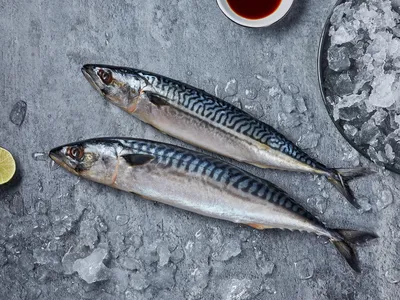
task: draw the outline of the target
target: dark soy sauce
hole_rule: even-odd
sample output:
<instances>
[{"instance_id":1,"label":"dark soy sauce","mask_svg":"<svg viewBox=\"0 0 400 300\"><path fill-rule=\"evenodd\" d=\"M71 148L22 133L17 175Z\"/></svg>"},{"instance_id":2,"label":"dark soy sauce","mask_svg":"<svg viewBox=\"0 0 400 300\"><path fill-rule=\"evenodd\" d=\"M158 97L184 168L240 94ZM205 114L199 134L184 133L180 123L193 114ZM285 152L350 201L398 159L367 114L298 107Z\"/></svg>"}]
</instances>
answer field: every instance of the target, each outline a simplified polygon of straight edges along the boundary
<instances>
[{"instance_id":1,"label":"dark soy sauce","mask_svg":"<svg viewBox=\"0 0 400 300\"><path fill-rule=\"evenodd\" d=\"M232 10L238 15L245 18L255 20L264 18L270 15L275 12L280 5L283 0L227 0L228 3Z\"/></svg>"}]
</instances>

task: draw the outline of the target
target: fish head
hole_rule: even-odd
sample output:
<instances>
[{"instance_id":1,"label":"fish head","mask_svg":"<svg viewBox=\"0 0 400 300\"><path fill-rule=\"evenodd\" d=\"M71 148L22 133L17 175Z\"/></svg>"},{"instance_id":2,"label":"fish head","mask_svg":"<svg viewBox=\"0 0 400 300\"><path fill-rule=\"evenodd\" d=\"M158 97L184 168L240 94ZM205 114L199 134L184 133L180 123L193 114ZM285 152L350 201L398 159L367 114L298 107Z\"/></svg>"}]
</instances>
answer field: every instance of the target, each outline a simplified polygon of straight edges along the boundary
<instances>
[{"instance_id":1,"label":"fish head","mask_svg":"<svg viewBox=\"0 0 400 300\"><path fill-rule=\"evenodd\" d=\"M83 65L82 72L85 77L95 89L109 101L115 105L131 113L135 111L138 102L140 98L141 91L147 84L146 80L138 74L132 69L102 65Z\"/></svg>"},{"instance_id":2,"label":"fish head","mask_svg":"<svg viewBox=\"0 0 400 300\"><path fill-rule=\"evenodd\" d=\"M91 140L73 143L54 148L50 151L49 156L59 165L74 174L96 182L108 185L112 185L115 180L118 164L118 143L114 141L106 141L99 139L101 140Z\"/></svg>"}]
</instances>

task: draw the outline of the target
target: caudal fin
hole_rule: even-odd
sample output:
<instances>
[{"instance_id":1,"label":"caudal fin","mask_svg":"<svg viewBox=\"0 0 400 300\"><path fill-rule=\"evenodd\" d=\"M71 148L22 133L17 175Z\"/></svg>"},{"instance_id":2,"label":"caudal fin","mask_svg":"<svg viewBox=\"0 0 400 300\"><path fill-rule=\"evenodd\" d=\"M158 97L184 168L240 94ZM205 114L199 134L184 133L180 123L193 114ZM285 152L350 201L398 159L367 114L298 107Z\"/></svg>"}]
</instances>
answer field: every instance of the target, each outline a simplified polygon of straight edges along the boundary
<instances>
[{"instance_id":1,"label":"caudal fin","mask_svg":"<svg viewBox=\"0 0 400 300\"><path fill-rule=\"evenodd\" d=\"M357 255L352 245L357 245L362 244L370 240L379 237L373 233L351 230L345 230L339 229L337 230L333 230L337 233L338 237L337 239L332 239L331 241L338 251L344 258L350 266L355 272L360 273L360 269L359 262Z\"/></svg>"},{"instance_id":2,"label":"caudal fin","mask_svg":"<svg viewBox=\"0 0 400 300\"><path fill-rule=\"evenodd\" d=\"M360 206L357 202L349 186L348 187L348 182L355 178L364 176L372 173L371 171L364 168L354 168L352 169L334 169L329 177L327 176L328 181L332 183L340 193L344 195L347 200L356 208L360 208Z\"/></svg>"}]
</instances>

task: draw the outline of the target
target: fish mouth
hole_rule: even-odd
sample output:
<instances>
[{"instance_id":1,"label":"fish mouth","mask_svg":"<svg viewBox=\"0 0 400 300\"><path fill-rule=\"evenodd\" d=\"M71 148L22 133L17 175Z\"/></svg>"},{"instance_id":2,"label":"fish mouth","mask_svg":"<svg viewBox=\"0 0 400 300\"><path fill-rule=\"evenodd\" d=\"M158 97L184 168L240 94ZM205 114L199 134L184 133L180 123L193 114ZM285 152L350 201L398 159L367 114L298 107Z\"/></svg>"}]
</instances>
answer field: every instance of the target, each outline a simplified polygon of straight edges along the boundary
<instances>
[{"instance_id":1,"label":"fish mouth","mask_svg":"<svg viewBox=\"0 0 400 300\"><path fill-rule=\"evenodd\" d=\"M65 155L61 153L61 150L64 148L62 147L58 147L51 150L50 149L49 156L54 162L62 167L67 170L76 175L79 175L77 171L67 163L65 161Z\"/></svg>"},{"instance_id":2,"label":"fish mouth","mask_svg":"<svg viewBox=\"0 0 400 300\"><path fill-rule=\"evenodd\" d=\"M89 64L82 66L81 70L84 76L95 90L99 92L101 95L105 96L105 94L100 87L96 82L97 75L94 70L95 66L93 65L87 65Z\"/></svg>"}]
</instances>

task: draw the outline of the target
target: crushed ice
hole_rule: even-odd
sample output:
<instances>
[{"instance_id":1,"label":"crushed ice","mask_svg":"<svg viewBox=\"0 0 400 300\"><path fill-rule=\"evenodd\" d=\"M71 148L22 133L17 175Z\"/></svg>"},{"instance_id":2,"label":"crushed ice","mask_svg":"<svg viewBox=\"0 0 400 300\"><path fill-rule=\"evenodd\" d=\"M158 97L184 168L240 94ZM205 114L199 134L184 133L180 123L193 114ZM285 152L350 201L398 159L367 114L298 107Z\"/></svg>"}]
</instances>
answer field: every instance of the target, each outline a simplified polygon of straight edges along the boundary
<instances>
[{"instance_id":1,"label":"crushed ice","mask_svg":"<svg viewBox=\"0 0 400 300\"><path fill-rule=\"evenodd\" d=\"M385 163L400 166L400 160L396 155L400 150L399 122L400 118L400 29L398 24L400 16L396 11L396 5L393 1L387 0L378 1L372 0L364 1L346 1L335 8L330 20L332 25L329 30L330 44L327 54L327 67L325 71L325 85L328 95L327 100L332 105L334 119L343 126L345 135L370 155L371 159L379 163Z\"/></svg>"}]
</instances>

